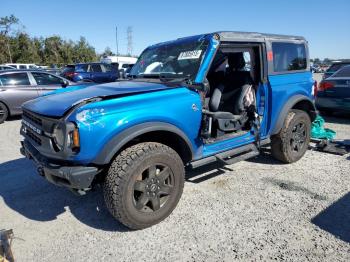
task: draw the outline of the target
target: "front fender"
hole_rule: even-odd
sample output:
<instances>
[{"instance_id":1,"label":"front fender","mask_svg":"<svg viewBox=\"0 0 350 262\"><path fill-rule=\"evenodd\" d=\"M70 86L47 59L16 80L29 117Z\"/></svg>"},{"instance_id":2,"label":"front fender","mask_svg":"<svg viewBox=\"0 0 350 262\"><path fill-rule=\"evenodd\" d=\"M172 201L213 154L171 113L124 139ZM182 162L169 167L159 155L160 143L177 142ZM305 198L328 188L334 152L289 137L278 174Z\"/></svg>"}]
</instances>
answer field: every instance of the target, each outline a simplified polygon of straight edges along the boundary
<instances>
[{"instance_id":1,"label":"front fender","mask_svg":"<svg viewBox=\"0 0 350 262\"><path fill-rule=\"evenodd\" d=\"M131 127L116 135L106 144L97 156L93 161L94 164L101 165L108 164L119 150L130 141L139 136L153 131L167 131L175 134L181 137L185 141L191 152L193 159L194 155L193 147L189 139L184 132L183 132L177 127L171 124L163 122L147 122Z\"/></svg>"},{"instance_id":2,"label":"front fender","mask_svg":"<svg viewBox=\"0 0 350 262\"><path fill-rule=\"evenodd\" d=\"M198 139L201 121L201 103L198 93L186 88L175 88L171 89L104 100L98 102L86 104L79 108L69 117L68 121L75 122L79 128L81 149L79 153L73 157L72 161L78 162L83 164L96 163L108 163L111 157L125 144L127 139L131 139L147 131L168 131L173 133L182 138L189 146L196 156L199 154L201 143Z\"/></svg>"}]
</instances>

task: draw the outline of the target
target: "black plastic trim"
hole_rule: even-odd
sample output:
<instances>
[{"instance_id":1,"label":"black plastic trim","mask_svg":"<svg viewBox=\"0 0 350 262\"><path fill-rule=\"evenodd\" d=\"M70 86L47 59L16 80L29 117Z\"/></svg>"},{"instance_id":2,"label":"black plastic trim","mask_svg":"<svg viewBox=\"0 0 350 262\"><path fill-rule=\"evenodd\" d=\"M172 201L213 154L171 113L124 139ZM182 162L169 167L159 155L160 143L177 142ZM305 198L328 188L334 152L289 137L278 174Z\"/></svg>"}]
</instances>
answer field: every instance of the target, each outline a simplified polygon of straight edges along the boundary
<instances>
[{"instance_id":1,"label":"black plastic trim","mask_svg":"<svg viewBox=\"0 0 350 262\"><path fill-rule=\"evenodd\" d=\"M104 165L110 163L110 162L114 156L122 147L133 139L141 135L154 131L168 131L177 135L181 137L185 141L191 152L192 160L194 157L194 153L192 145L190 141L186 135L180 129L173 125L167 123L161 122L148 122L142 124L136 125L123 131L123 132L119 133L108 142L101 151L98 155L92 162L97 165Z\"/></svg>"},{"instance_id":2,"label":"black plastic trim","mask_svg":"<svg viewBox=\"0 0 350 262\"><path fill-rule=\"evenodd\" d=\"M40 172L39 174L44 176L48 181L54 184L59 186L63 186L72 189L86 189L90 187L92 182L94 178L100 171L97 167L87 166L64 166L60 164L54 162L42 155L29 143L25 141L20 142L22 145L21 152L26 158L31 159L36 163Z\"/></svg>"}]
</instances>

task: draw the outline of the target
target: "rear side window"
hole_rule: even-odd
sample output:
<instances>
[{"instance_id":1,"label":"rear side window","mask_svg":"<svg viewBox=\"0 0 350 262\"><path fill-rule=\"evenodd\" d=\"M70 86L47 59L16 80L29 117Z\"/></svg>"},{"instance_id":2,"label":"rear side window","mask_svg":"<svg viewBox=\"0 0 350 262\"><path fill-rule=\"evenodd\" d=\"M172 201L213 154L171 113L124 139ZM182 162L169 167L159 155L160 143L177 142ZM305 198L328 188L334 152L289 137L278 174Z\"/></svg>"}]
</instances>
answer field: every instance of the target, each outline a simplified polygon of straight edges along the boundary
<instances>
[{"instance_id":1,"label":"rear side window","mask_svg":"<svg viewBox=\"0 0 350 262\"><path fill-rule=\"evenodd\" d=\"M102 72L101 66L98 64L91 64L90 67L90 71L93 72Z\"/></svg>"},{"instance_id":2,"label":"rear side window","mask_svg":"<svg viewBox=\"0 0 350 262\"><path fill-rule=\"evenodd\" d=\"M335 72L342 68L343 67L347 65L348 64L332 64L328 70L325 72Z\"/></svg>"},{"instance_id":3,"label":"rear side window","mask_svg":"<svg viewBox=\"0 0 350 262\"><path fill-rule=\"evenodd\" d=\"M10 73L12 74L8 74L0 75L0 84L3 86L21 86L30 85L30 82L27 73Z\"/></svg>"},{"instance_id":4,"label":"rear side window","mask_svg":"<svg viewBox=\"0 0 350 262\"><path fill-rule=\"evenodd\" d=\"M305 70L307 67L307 62L305 46L304 44L285 43L277 42L272 43L273 58L274 72L280 72L300 70Z\"/></svg>"},{"instance_id":5,"label":"rear side window","mask_svg":"<svg viewBox=\"0 0 350 262\"><path fill-rule=\"evenodd\" d=\"M87 72L88 70L88 65L86 64L82 64L84 65L76 65L75 70L77 72Z\"/></svg>"},{"instance_id":6,"label":"rear side window","mask_svg":"<svg viewBox=\"0 0 350 262\"><path fill-rule=\"evenodd\" d=\"M52 75L43 73L39 73L33 72L32 74L35 79L37 83L37 85L60 85L62 81L61 80L61 79Z\"/></svg>"},{"instance_id":7,"label":"rear side window","mask_svg":"<svg viewBox=\"0 0 350 262\"><path fill-rule=\"evenodd\" d=\"M24 65L20 65L19 68L20 69L26 69L28 68Z\"/></svg>"},{"instance_id":8,"label":"rear side window","mask_svg":"<svg viewBox=\"0 0 350 262\"><path fill-rule=\"evenodd\" d=\"M66 67L62 70L62 74L70 72L74 72L74 67L68 66Z\"/></svg>"},{"instance_id":9,"label":"rear side window","mask_svg":"<svg viewBox=\"0 0 350 262\"><path fill-rule=\"evenodd\" d=\"M101 65L104 70L103 71L105 72L109 72L113 71L112 65L108 64L103 64Z\"/></svg>"},{"instance_id":10,"label":"rear side window","mask_svg":"<svg viewBox=\"0 0 350 262\"><path fill-rule=\"evenodd\" d=\"M350 77L350 66L346 66L344 67L334 74L332 77Z\"/></svg>"}]
</instances>

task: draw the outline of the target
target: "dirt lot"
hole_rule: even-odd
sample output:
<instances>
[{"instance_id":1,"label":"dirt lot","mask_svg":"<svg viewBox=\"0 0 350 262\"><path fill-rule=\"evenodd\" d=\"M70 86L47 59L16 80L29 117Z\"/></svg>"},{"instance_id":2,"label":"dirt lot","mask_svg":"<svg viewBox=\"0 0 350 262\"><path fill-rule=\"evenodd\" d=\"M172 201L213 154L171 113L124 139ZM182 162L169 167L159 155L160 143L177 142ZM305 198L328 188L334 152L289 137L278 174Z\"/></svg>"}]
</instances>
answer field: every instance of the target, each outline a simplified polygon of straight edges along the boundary
<instances>
[{"instance_id":1,"label":"dirt lot","mask_svg":"<svg viewBox=\"0 0 350 262\"><path fill-rule=\"evenodd\" d=\"M260 157L221 169L207 168L188 173L183 197L172 215L163 222L153 227L140 231L130 231L115 221L105 209L100 188L83 197L76 196L64 189L53 186L37 175L32 162L24 159L19 152L19 135L20 119L9 121L0 126L0 228L13 228L16 238L13 245L14 256L20 261L192 261L272 260L315 261L350 261L350 155L339 156L310 151L299 162L289 165L284 165L272 159L267 151ZM328 126L336 130L340 139L350 139L350 120L349 116L327 118Z\"/></svg>"}]
</instances>

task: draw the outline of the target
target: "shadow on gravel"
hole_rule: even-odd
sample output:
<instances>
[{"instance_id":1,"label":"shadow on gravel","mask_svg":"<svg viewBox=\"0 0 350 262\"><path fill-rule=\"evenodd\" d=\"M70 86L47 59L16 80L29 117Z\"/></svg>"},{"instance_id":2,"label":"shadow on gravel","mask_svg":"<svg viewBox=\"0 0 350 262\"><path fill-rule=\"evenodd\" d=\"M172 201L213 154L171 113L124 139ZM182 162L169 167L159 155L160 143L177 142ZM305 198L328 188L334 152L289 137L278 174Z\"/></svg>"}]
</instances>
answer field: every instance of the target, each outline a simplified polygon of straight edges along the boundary
<instances>
[{"instance_id":1,"label":"shadow on gravel","mask_svg":"<svg viewBox=\"0 0 350 262\"><path fill-rule=\"evenodd\" d=\"M290 181L285 180L281 180L272 178L264 178L263 180L268 183L272 184L279 187L279 188L283 190L290 191L300 192L310 196L312 198L316 200L326 200L328 199L324 196L323 196L311 191L305 187L302 186Z\"/></svg>"},{"instance_id":2,"label":"shadow on gravel","mask_svg":"<svg viewBox=\"0 0 350 262\"><path fill-rule=\"evenodd\" d=\"M275 159L273 157L270 150L262 147L260 155L257 156L257 157L246 160L246 161L254 163L264 164L271 165L287 165L282 162Z\"/></svg>"},{"instance_id":3,"label":"shadow on gravel","mask_svg":"<svg viewBox=\"0 0 350 262\"><path fill-rule=\"evenodd\" d=\"M225 174L226 171L234 171L226 166L224 166L218 162L215 162L210 164L196 168L197 169L187 169L186 172L185 178L187 182L196 183L204 182L205 181L215 177L221 175Z\"/></svg>"},{"instance_id":4,"label":"shadow on gravel","mask_svg":"<svg viewBox=\"0 0 350 262\"><path fill-rule=\"evenodd\" d=\"M54 220L60 215L69 210L81 222L91 227L107 231L117 231L124 232L129 230L115 220L109 213L105 207L101 189L97 188L93 191L84 196L79 196L75 195L67 189L55 186L51 184L37 174L35 167L31 161L22 158L0 164L0 197L2 197L6 205L15 211L29 219L39 221L50 221Z\"/></svg>"},{"instance_id":5,"label":"shadow on gravel","mask_svg":"<svg viewBox=\"0 0 350 262\"><path fill-rule=\"evenodd\" d=\"M9 122L14 121L21 120L22 119L21 115L17 115L15 116L11 116L5 121L11 121Z\"/></svg>"},{"instance_id":6,"label":"shadow on gravel","mask_svg":"<svg viewBox=\"0 0 350 262\"><path fill-rule=\"evenodd\" d=\"M349 192L330 206L324 210L312 219L311 222L322 229L330 233L336 237L350 244L350 192Z\"/></svg>"}]
</instances>

